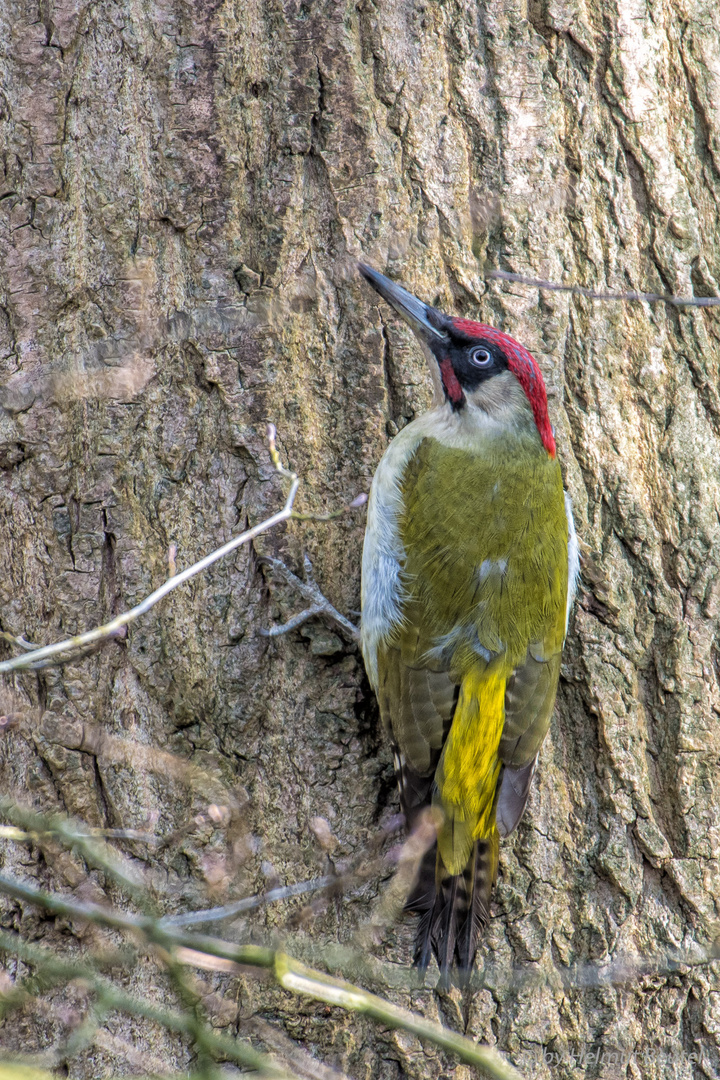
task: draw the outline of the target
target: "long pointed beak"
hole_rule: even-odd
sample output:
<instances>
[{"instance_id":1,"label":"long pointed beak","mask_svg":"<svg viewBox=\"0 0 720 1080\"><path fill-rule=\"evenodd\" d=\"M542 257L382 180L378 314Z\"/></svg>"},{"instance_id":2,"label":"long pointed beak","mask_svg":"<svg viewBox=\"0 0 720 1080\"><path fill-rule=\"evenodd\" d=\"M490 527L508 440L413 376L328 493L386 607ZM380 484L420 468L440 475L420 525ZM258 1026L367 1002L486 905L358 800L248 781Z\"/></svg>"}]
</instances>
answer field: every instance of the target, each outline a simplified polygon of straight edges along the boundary
<instances>
[{"instance_id":1,"label":"long pointed beak","mask_svg":"<svg viewBox=\"0 0 720 1080\"><path fill-rule=\"evenodd\" d=\"M375 289L417 333L426 338L445 341L449 335L441 328L446 318L441 312L419 300L406 290L385 276L363 263L358 263L358 268L363 276Z\"/></svg>"}]
</instances>

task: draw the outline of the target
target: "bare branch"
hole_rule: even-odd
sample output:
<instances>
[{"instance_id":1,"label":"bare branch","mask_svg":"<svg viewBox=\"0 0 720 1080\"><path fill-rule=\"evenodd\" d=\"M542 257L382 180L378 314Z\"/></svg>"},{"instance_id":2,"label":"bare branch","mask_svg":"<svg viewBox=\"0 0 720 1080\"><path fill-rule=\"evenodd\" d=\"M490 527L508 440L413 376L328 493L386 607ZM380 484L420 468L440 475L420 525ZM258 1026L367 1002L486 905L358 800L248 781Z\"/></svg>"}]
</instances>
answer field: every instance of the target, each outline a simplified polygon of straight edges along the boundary
<instances>
[{"instance_id":1,"label":"bare branch","mask_svg":"<svg viewBox=\"0 0 720 1080\"><path fill-rule=\"evenodd\" d=\"M720 297L698 297L684 298L667 294L635 292L597 292L585 287L574 285L562 285L509 272L498 270L492 270L485 275L489 279L510 281L536 287L547 291L566 292L599 300L615 300L631 302L663 302L678 307L714 307L720 305Z\"/></svg>"},{"instance_id":2,"label":"bare branch","mask_svg":"<svg viewBox=\"0 0 720 1080\"><path fill-rule=\"evenodd\" d=\"M404 815L398 814L391 817L380 831L371 838L362 853L333 878L325 891L302 910L291 915L286 925L292 927L299 926L321 910L328 896L337 896L363 885L368 879L375 878L383 874L392 855L391 853L378 854L387 840L403 828L405 821Z\"/></svg>"},{"instance_id":3,"label":"bare branch","mask_svg":"<svg viewBox=\"0 0 720 1080\"><path fill-rule=\"evenodd\" d=\"M256 909L267 904L311 893L324 891L336 895L364 881L379 871L378 860L374 859L365 867L361 868L360 864L365 858L367 852L359 859L354 861L340 873L280 887L218 907L164 917L158 921L160 926L195 926L210 922L222 921L243 912ZM388 838L398 832L404 822L403 815L395 815L372 839L369 846L369 853L379 850Z\"/></svg>"},{"instance_id":4,"label":"bare branch","mask_svg":"<svg viewBox=\"0 0 720 1080\"><path fill-rule=\"evenodd\" d=\"M306 521L327 522L335 520L348 512L362 507L367 503L368 497L366 493L362 493L357 496L348 504L334 511L324 514L319 514L304 512L293 511L292 518L295 520Z\"/></svg>"},{"instance_id":5,"label":"bare branch","mask_svg":"<svg viewBox=\"0 0 720 1080\"><path fill-rule=\"evenodd\" d=\"M93 655L103 647L107 640L116 639L124 639L127 635L127 627L122 627L119 631L111 633L105 638L100 639L87 646L75 650L59 657L53 656L46 659L36 659L36 657L30 657L30 662L24 666L32 670L40 670L54 666L62 666L69 663L73 663ZM41 646L35 646L35 650L40 651Z\"/></svg>"},{"instance_id":6,"label":"bare branch","mask_svg":"<svg viewBox=\"0 0 720 1080\"><path fill-rule=\"evenodd\" d=\"M92 828L84 832L77 834L81 837L111 839L144 843L151 844L160 844L161 838L156 834L134 829L112 828Z\"/></svg>"},{"instance_id":7,"label":"bare branch","mask_svg":"<svg viewBox=\"0 0 720 1080\"><path fill-rule=\"evenodd\" d=\"M327 876L273 889L267 892L243 898L223 906L171 916L167 916L159 920L158 925L164 927L196 926L210 922L222 921L247 911L254 910L264 905L324 889L336 883L339 878L332 876Z\"/></svg>"},{"instance_id":8,"label":"bare branch","mask_svg":"<svg viewBox=\"0 0 720 1080\"><path fill-rule=\"evenodd\" d=\"M78 852L89 865L101 869L115 880L129 895L138 897L145 883L137 870L120 854L104 842L101 836L89 834L78 827L76 823L59 814L40 814L20 806L13 799L2 796L0 800L0 815L11 822L10 826L0 826L0 837L20 842L42 843L53 837Z\"/></svg>"},{"instance_id":9,"label":"bare branch","mask_svg":"<svg viewBox=\"0 0 720 1080\"><path fill-rule=\"evenodd\" d=\"M44 664L50 657L55 660L63 654L75 653L99 642L113 638L147 612L168 594L230 553L281 523L290 519L300 481L296 474L282 466L275 444L276 428L272 424L267 426L271 458L277 472L291 480L291 487L283 509L264 521L234 538L185 570L169 579L140 603L103 626L57 643L33 650L25 655L0 663L0 673L23 669L34 669Z\"/></svg>"}]
</instances>

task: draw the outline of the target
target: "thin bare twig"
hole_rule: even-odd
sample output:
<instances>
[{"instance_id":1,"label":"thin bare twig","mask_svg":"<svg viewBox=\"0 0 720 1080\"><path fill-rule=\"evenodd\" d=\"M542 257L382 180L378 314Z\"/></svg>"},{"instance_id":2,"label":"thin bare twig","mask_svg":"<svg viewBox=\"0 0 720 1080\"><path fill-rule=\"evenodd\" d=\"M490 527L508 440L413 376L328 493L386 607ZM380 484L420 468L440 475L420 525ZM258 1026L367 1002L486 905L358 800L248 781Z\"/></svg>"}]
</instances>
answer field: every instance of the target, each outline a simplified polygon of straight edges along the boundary
<instances>
[{"instance_id":1,"label":"thin bare twig","mask_svg":"<svg viewBox=\"0 0 720 1080\"><path fill-rule=\"evenodd\" d=\"M362 883L379 870L378 860L373 859L368 866L361 868L360 864L368 854L380 849L389 838L398 832L404 822L403 815L395 815L371 840L368 849L360 859L355 860L339 873L279 887L235 901L223 906L164 917L159 920L159 926L181 927L196 926L211 922L219 922L244 912L272 903L299 896L326 890L328 894L337 895L350 888Z\"/></svg>"},{"instance_id":2,"label":"thin bare twig","mask_svg":"<svg viewBox=\"0 0 720 1080\"><path fill-rule=\"evenodd\" d=\"M329 522L337 519L349 512L365 505L368 501L368 497L366 493L361 493L353 499L350 503L343 506L336 510L323 514L308 512L293 511L292 519L302 521Z\"/></svg>"},{"instance_id":3,"label":"thin bare twig","mask_svg":"<svg viewBox=\"0 0 720 1080\"><path fill-rule=\"evenodd\" d=\"M5 631L0 631L0 639L10 644L30 652L36 650L39 646L29 642L21 635L17 636Z\"/></svg>"},{"instance_id":4,"label":"thin bare twig","mask_svg":"<svg viewBox=\"0 0 720 1080\"><path fill-rule=\"evenodd\" d=\"M346 892L361 887L368 879L380 877L386 869L389 861L392 857L391 853L379 854L387 840L404 828L405 820L404 815L398 814L390 818L382 828L369 840L362 853L351 861L332 880L326 890L299 912L293 912L285 925L291 928L297 927L319 912L329 897L342 895Z\"/></svg>"},{"instance_id":5,"label":"thin bare twig","mask_svg":"<svg viewBox=\"0 0 720 1080\"><path fill-rule=\"evenodd\" d=\"M37 659L31 656L31 662L25 666L34 671L41 670L55 666L62 666L79 661L93 655L102 649L108 640L116 639L121 640L127 636L127 628L123 626L120 630L110 633L106 638L102 638L88 645L59 656L54 656L44 659ZM34 646L34 651L40 651L41 646Z\"/></svg>"},{"instance_id":6,"label":"thin bare twig","mask_svg":"<svg viewBox=\"0 0 720 1080\"><path fill-rule=\"evenodd\" d=\"M9 797L0 795L0 816L12 823L8 826L0 826L0 837L18 842L44 843L52 838L60 841L80 854L89 865L99 868L112 877L130 896L138 897L145 886L142 877L131 863L118 852L105 843L102 836L89 834L78 828L76 823L59 814L41 814L21 806Z\"/></svg>"},{"instance_id":7,"label":"thin bare twig","mask_svg":"<svg viewBox=\"0 0 720 1080\"><path fill-rule=\"evenodd\" d=\"M268 427L268 439L271 458L277 472L291 480L291 487L283 509L264 521L234 538L185 570L166 581L139 604L102 626L87 632L0 663L0 673L24 669L34 669L51 658L57 658L66 653L74 653L98 642L110 639L147 612L172 591L238 548L292 517L293 508L300 481L296 474L282 466L275 444L277 430L271 423Z\"/></svg>"},{"instance_id":8,"label":"thin bare twig","mask_svg":"<svg viewBox=\"0 0 720 1080\"><path fill-rule=\"evenodd\" d=\"M336 876L327 876L273 889L266 892L241 899L223 906L170 916L165 916L158 921L159 927L188 927L226 920L246 911L254 910L267 904L325 889L339 880Z\"/></svg>"},{"instance_id":9,"label":"thin bare twig","mask_svg":"<svg viewBox=\"0 0 720 1080\"><path fill-rule=\"evenodd\" d=\"M562 285L509 272L498 270L492 270L485 275L489 279L511 281L536 287L547 291L566 292L599 300L616 300L632 302L663 302L678 307L712 307L720 305L720 297L700 297L684 298L667 294L648 293L632 291L628 292L598 292L585 287L574 285Z\"/></svg>"},{"instance_id":10,"label":"thin bare twig","mask_svg":"<svg viewBox=\"0 0 720 1080\"><path fill-rule=\"evenodd\" d=\"M160 844L161 838L156 834L134 829L112 828L93 828L84 833L77 834L82 837L93 838L111 839L129 841L151 844Z\"/></svg>"}]
</instances>

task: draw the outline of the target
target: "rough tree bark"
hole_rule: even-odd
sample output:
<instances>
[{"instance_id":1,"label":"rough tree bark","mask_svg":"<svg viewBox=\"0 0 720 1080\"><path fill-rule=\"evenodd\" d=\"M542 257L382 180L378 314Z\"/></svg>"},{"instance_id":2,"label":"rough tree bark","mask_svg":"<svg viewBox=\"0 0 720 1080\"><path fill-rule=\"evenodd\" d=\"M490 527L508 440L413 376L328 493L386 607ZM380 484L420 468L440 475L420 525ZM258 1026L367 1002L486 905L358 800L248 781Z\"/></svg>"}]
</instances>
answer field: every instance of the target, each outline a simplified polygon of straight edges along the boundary
<instances>
[{"instance_id":1,"label":"rough tree bark","mask_svg":"<svg viewBox=\"0 0 720 1080\"><path fill-rule=\"evenodd\" d=\"M594 965L629 956L660 957L713 939L717 919L720 495L720 327L718 310L604 302L486 279L492 267L592 287L717 296L720 277L720 45L716 5L705 0L284 0L109 2L6 0L2 6L0 394L1 630L45 643L103 622L163 581L172 543L181 568L283 503L264 445L266 421L277 423L282 454L303 476L303 507L331 509L364 490L391 435L428 404L429 383L408 329L381 307L353 269L359 255L437 305L496 324L524 342L541 363L582 544L583 568L556 711L525 820L503 850L491 924L478 963L487 985L462 1001L458 992L395 992L395 998L499 1046L530 1076L577 1075L570 1064L548 1065L542 1053L618 1048L630 1057L620 1072L649 1078L719 1074L720 995L713 966L592 985ZM91 753L90 725L145 747L163 746L243 795L247 849L236 892L311 877L326 865L309 823L323 816L337 839L334 862L359 854L397 800L358 652L318 623L271 642L258 631L303 605L290 589L266 578L257 555L278 554L298 569L307 550L323 590L344 613L358 608L362 517L347 516L332 524L295 524L207 573L98 654L73 665L9 679L5 697L22 719L0 743L0 783L43 809L61 808L91 824L173 831L207 808L209 794L136 760ZM466 1076L468 1071L411 1038L296 1000L249 979L231 984L241 1021L257 1012L354 1077ZM176 908L192 906L208 879L222 901L227 838L208 821L156 856L129 846L167 885ZM348 941L383 883L374 880L305 925L306 941ZM68 891L85 876L79 862L6 845L5 870ZM51 1022L35 1014L0 1031L5 1050L52 1042ZM114 1018L107 1030L137 1037L170 1064L187 1062L170 1038ZM412 924L390 925L374 954L400 966L410 960ZM109 1042L68 1065L75 1077L111 1075L116 1057ZM281 932L288 908L273 907L234 928L237 935ZM52 943L59 932L28 909L21 924ZM19 907L5 903L5 925L19 925Z\"/></svg>"}]
</instances>

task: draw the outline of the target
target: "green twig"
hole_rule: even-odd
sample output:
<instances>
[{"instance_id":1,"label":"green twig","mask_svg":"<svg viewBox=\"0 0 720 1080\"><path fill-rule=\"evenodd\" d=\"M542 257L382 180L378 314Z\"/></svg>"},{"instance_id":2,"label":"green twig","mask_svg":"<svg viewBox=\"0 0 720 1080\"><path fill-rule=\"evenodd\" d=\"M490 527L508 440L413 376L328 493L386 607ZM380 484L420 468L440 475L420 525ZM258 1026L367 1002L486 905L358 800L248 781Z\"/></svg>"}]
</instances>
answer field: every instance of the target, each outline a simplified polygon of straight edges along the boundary
<instances>
[{"instance_id":1,"label":"green twig","mask_svg":"<svg viewBox=\"0 0 720 1080\"><path fill-rule=\"evenodd\" d=\"M495 1080L522 1080L522 1074L506 1061L492 1048L478 1045L468 1038L406 1009L397 1006L350 983L333 978L310 968L278 951L275 960L275 976L283 988L345 1009L367 1015L389 1027L406 1030L455 1054L464 1062L476 1066Z\"/></svg>"},{"instance_id":2,"label":"green twig","mask_svg":"<svg viewBox=\"0 0 720 1080\"><path fill-rule=\"evenodd\" d=\"M198 1020L194 1014L185 1014L162 1008L145 999L131 995L119 989L107 979L97 974L88 962L69 961L59 958L49 949L27 943L18 935L0 932L0 950L14 954L37 968L40 979L53 983L81 978L93 992L102 1010L120 1012L144 1018L165 1028L195 1040L198 1033ZM274 1064L269 1058L241 1041L205 1028L202 1034L202 1043L205 1050L224 1057L277 1080L293 1080L288 1073ZM27 991L21 987L2 997L4 1008L18 1007L27 1000Z\"/></svg>"},{"instance_id":3,"label":"green twig","mask_svg":"<svg viewBox=\"0 0 720 1080\"><path fill-rule=\"evenodd\" d=\"M269 969L284 989L341 1007L347 1010L360 1012L390 1026L407 1030L456 1054L464 1061L478 1067L495 1080L522 1080L521 1075L496 1052L418 1015L398 1007L354 985L338 980L305 966L279 951L252 945L236 945L214 938L160 925L158 920L145 916L137 916L51 894L0 874L0 892L44 908L52 913L142 935L149 941L170 949L180 947L233 962L238 965ZM171 1028L192 1035L192 1024L188 1017L182 1017L183 1028Z\"/></svg>"}]
</instances>

